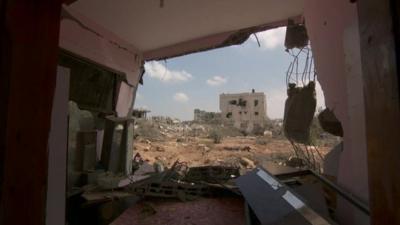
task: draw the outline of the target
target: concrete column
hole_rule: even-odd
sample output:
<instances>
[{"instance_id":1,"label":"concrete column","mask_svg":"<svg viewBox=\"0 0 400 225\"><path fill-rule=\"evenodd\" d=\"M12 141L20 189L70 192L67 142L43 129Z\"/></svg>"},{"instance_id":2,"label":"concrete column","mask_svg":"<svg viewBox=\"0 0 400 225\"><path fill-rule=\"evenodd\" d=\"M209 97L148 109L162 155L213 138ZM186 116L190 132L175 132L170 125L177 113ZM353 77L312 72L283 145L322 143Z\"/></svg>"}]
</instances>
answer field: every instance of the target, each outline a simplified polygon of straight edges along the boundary
<instances>
[{"instance_id":1,"label":"concrete column","mask_svg":"<svg viewBox=\"0 0 400 225\"><path fill-rule=\"evenodd\" d=\"M59 19L60 19L61 1L53 0L2 0L0 6L0 124L0 224L11 224L40 225L45 224L48 156L48 143L50 130L52 106L56 80L56 71L58 51Z\"/></svg>"}]
</instances>

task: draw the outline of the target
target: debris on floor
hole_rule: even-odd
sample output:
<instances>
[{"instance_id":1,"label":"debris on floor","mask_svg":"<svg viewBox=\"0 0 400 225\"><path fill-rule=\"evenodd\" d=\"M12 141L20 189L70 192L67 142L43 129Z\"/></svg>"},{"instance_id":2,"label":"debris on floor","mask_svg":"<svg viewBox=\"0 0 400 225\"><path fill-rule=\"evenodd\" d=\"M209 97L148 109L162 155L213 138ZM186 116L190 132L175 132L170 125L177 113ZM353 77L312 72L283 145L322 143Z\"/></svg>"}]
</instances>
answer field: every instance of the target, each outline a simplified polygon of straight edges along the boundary
<instances>
[{"instance_id":1,"label":"debris on floor","mask_svg":"<svg viewBox=\"0 0 400 225\"><path fill-rule=\"evenodd\" d=\"M154 166L145 161L137 160L139 163L129 183L124 187L105 191L94 187L88 188L81 194L83 203L81 207L88 208L98 205L97 212L102 214L97 218L103 218L103 222L97 224L127 225L168 224L174 225L195 224L221 225L228 224L334 224L329 216L327 204L324 200L322 183L316 183L315 179L303 178L311 174L307 171L283 166L272 163L268 164L266 169L259 167L248 169L242 174L239 167L223 166L210 166L188 167L186 163L177 161L172 166L161 171L154 170ZM121 204L126 199L134 199ZM143 179L138 179L134 177L139 176Z\"/></svg>"},{"instance_id":2,"label":"debris on floor","mask_svg":"<svg viewBox=\"0 0 400 225\"><path fill-rule=\"evenodd\" d=\"M104 133L77 131L71 130L71 146L77 146L71 161L69 179L72 183L68 190L68 201L67 220L69 225L92 224L96 225L153 224L268 224L252 201L246 194L252 184L239 182L257 171L264 171L276 180L279 189L289 191L322 218L333 215L335 211L335 204L326 205L324 192L326 187L314 183L315 179L309 179L309 175L302 177L296 176L307 168L307 164L294 154L291 143L283 138L283 134L276 131L282 129L282 123L271 123L271 127L256 135L245 134L225 124L186 122L162 117L149 120L118 119L107 115ZM282 211L285 218L298 211L291 206L279 209L283 196L282 192L270 193L272 197L267 207ZM93 148L99 134L105 137L101 148ZM257 190L264 192L257 195L267 194L265 181ZM135 129L135 140L125 138ZM80 114L69 121L84 121ZM279 214L275 214L276 219L270 218L269 222L279 222ZM325 156L329 145L320 149ZM318 207L326 210L315 210L315 202L319 203ZM308 150L313 151L312 146L307 146ZM74 136L79 138L74 143ZM335 202L333 198L327 202ZM334 198L338 195L330 194ZM93 121L89 122L94 126Z\"/></svg>"}]
</instances>

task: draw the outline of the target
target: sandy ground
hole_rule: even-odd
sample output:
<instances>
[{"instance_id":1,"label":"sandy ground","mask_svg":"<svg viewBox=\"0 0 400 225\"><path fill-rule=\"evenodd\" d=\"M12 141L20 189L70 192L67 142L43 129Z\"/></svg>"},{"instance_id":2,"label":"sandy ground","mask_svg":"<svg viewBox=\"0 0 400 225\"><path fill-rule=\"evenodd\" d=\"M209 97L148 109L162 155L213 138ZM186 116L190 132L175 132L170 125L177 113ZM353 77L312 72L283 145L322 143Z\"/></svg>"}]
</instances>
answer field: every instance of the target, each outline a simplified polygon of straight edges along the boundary
<instances>
[{"instance_id":1,"label":"sandy ground","mask_svg":"<svg viewBox=\"0 0 400 225\"><path fill-rule=\"evenodd\" d=\"M237 137L225 137L220 144L214 144L212 139L195 137L185 137L181 138L173 137L167 138L162 141L156 141L152 142L143 138L138 138L135 142L134 147L134 151L139 153L143 159L151 163L160 162L167 166L171 166L177 159L181 162L185 162L190 166L215 165L228 165L239 166L241 164L248 167L252 167L258 164L262 164L267 161L272 161L283 165L288 158L295 155L291 145L286 139L278 139L263 137L239 136ZM319 150L323 156L329 151L330 146L326 147L319 147Z\"/></svg>"}]
</instances>

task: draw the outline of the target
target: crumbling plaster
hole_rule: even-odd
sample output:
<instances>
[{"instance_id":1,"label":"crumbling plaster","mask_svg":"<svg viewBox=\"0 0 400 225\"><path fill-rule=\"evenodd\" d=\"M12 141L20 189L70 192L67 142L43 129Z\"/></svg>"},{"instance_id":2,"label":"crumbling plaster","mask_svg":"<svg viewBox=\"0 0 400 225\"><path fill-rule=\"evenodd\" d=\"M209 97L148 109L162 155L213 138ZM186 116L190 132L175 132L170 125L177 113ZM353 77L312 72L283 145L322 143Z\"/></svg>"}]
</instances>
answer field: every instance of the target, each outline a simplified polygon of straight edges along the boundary
<instances>
[{"instance_id":1,"label":"crumbling plaster","mask_svg":"<svg viewBox=\"0 0 400 225\"><path fill-rule=\"evenodd\" d=\"M368 203L368 180L364 101L362 82L361 62L358 19L357 5L344 0L332 1L306 0L304 13L306 24L312 47L319 81L324 92L326 105L333 110L338 118L342 123L344 130L344 149L339 160L338 183L342 186L364 201ZM342 200L339 200L338 216L342 224L369 224L368 219Z\"/></svg>"}]
</instances>

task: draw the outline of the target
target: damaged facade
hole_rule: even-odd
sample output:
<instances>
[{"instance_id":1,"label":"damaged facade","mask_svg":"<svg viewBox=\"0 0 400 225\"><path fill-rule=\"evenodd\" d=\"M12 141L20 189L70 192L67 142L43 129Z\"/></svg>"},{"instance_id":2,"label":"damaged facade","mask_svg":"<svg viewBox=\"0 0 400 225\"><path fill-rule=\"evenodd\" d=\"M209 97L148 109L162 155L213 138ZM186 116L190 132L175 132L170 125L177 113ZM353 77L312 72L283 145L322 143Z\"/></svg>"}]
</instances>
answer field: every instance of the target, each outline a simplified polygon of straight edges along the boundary
<instances>
[{"instance_id":1,"label":"damaged facade","mask_svg":"<svg viewBox=\"0 0 400 225\"><path fill-rule=\"evenodd\" d=\"M263 127L267 119L266 108L267 108L266 97L263 92L255 92L253 88L251 93L224 94L220 94L220 105L221 117L224 121L228 123L232 123L236 128L244 130L248 132L252 132L255 128L259 127Z\"/></svg>"},{"instance_id":2,"label":"damaged facade","mask_svg":"<svg viewBox=\"0 0 400 225\"><path fill-rule=\"evenodd\" d=\"M143 118L143 119L147 119L147 114L151 112L150 110L144 109L133 109L132 116L138 119Z\"/></svg>"},{"instance_id":3,"label":"damaged facade","mask_svg":"<svg viewBox=\"0 0 400 225\"><path fill-rule=\"evenodd\" d=\"M196 109L194 111L194 121L197 122L213 122L220 121L221 117L221 115L220 113L212 112L208 112L204 110Z\"/></svg>"}]
</instances>

